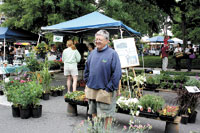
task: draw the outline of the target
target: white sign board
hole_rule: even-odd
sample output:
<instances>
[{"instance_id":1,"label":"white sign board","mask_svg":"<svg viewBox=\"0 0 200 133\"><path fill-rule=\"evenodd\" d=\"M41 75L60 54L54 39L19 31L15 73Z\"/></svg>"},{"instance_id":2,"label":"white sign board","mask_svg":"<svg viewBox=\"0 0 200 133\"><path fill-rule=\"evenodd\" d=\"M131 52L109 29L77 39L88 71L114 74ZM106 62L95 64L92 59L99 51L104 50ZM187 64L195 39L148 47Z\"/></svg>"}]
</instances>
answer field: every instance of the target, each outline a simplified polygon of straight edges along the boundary
<instances>
[{"instance_id":1,"label":"white sign board","mask_svg":"<svg viewBox=\"0 0 200 133\"><path fill-rule=\"evenodd\" d=\"M63 36L54 35L53 38L53 42L63 42Z\"/></svg>"},{"instance_id":2,"label":"white sign board","mask_svg":"<svg viewBox=\"0 0 200 133\"><path fill-rule=\"evenodd\" d=\"M185 88L186 88L188 92L193 93L199 93L200 91L196 86L185 86Z\"/></svg>"},{"instance_id":3,"label":"white sign board","mask_svg":"<svg viewBox=\"0 0 200 133\"><path fill-rule=\"evenodd\" d=\"M133 66L137 66L140 65L139 62L137 51L135 44L135 42L134 38L128 38L124 39L121 39L113 40L114 44L114 47L119 56L120 61L121 63L121 67L124 68Z\"/></svg>"}]
</instances>

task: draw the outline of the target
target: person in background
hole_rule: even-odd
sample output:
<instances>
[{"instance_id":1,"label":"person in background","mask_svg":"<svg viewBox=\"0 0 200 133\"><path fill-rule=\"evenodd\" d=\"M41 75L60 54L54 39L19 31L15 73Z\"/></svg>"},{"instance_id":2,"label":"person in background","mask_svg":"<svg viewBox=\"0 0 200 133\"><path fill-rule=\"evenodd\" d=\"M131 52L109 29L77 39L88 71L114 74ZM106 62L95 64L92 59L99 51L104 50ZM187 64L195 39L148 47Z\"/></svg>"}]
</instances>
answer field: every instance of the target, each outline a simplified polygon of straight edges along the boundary
<instances>
[{"instance_id":1,"label":"person in background","mask_svg":"<svg viewBox=\"0 0 200 133\"><path fill-rule=\"evenodd\" d=\"M90 54L86 63L84 73L84 79L86 82L86 86L85 90L86 98L88 99L89 109L88 113L92 115L92 118L98 117L103 118L101 117L105 118L105 128L107 128L108 124L112 124L112 118L114 115L116 108L116 95L118 88L119 83L121 76L121 66L118 54L112 48L108 47L109 39L109 33L105 30L99 30L95 35L95 41L96 47Z\"/></svg>"},{"instance_id":2,"label":"person in background","mask_svg":"<svg viewBox=\"0 0 200 133\"><path fill-rule=\"evenodd\" d=\"M51 48L49 52L51 56L52 55L56 55L57 57L57 48L55 44L51 44Z\"/></svg>"},{"instance_id":3,"label":"person in background","mask_svg":"<svg viewBox=\"0 0 200 133\"><path fill-rule=\"evenodd\" d=\"M162 61L162 70L165 71L167 70L168 62L168 58L169 54L168 56L169 50L169 49L168 45L162 45L161 49Z\"/></svg>"},{"instance_id":4,"label":"person in background","mask_svg":"<svg viewBox=\"0 0 200 133\"><path fill-rule=\"evenodd\" d=\"M175 57L176 61L176 68L174 68L178 71L182 70L181 69L181 57L177 58L178 57ZM176 48L175 48L174 52L175 56L177 53L181 53L182 51L182 47L181 49L180 43L178 43Z\"/></svg>"},{"instance_id":5,"label":"person in background","mask_svg":"<svg viewBox=\"0 0 200 133\"><path fill-rule=\"evenodd\" d=\"M68 40L66 45L67 45L68 49L67 47L63 52L62 56L62 60L64 63L64 75L67 76L67 83L68 93L70 93L71 83L72 77L73 79L73 83L72 88L73 86L73 91L76 91L78 75L78 72L77 63L80 62L81 56L80 54L74 45L72 40Z\"/></svg>"},{"instance_id":6,"label":"person in background","mask_svg":"<svg viewBox=\"0 0 200 133\"><path fill-rule=\"evenodd\" d=\"M191 70L192 64L192 60L194 59L190 58L190 55L194 54L194 51L192 47L192 44L190 44L186 47L188 47L188 52L186 54L188 55L187 60L187 68L189 73Z\"/></svg>"},{"instance_id":7,"label":"person in background","mask_svg":"<svg viewBox=\"0 0 200 133\"><path fill-rule=\"evenodd\" d=\"M53 55L56 56L56 60L59 60L60 59L60 55L57 49L57 48L56 44L51 44L51 48L48 55L51 56Z\"/></svg>"},{"instance_id":8,"label":"person in background","mask_svg":"<svg viewBox=\"0 0 200 133\"><path fill-rule=\"evenodd\" d=\"M14 56L15 52L14 54L14 46L12 45L8 47L10 48L7 50L9 50L8 59L8 64L13 64Z\"/></svg>"},{"instance_id":9,"label":"person in background","mask_svg":"<svg viewBox=\"0 0 200 133\"><path fill-rule=\"evenodd\" d=\"M89 57L90 52L93 52L91 51L95 49L95 47L94 43L89 43L87 46L89 51L88 54Z\"/></svg>"}]
</instances>

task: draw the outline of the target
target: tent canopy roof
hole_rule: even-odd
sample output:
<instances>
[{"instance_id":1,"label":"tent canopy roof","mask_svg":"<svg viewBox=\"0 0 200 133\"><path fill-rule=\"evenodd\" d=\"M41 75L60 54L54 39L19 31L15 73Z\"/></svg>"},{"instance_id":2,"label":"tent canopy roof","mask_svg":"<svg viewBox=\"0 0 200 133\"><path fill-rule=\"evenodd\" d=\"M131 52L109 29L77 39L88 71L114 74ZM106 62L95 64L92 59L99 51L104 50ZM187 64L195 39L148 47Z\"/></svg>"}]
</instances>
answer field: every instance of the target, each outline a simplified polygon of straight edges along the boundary
<instances>
[{"instance_id":1,"label":"tent canopy roof","mask_svg":"<svg viewBox=\"0 0 200 133\"><path fill-rule=\"evenodd\" d=\"M174 42L174 44L179 44L177 43L183 44L183 40L182 40L178 38L172 38L171 40L175 41Z\"/></svg>"},{"instance_id":2,"label":"tent canopy roof","mask_svg":"<svg viewBox=\"0 0 200 133\"><path fill-rule=\"evenodd\" d=\"M158 42L164 42L164 36L154 36L156 37L149 38L150 43L151 42L155 42L153 43ZM168 41L169 43L173 43L174 41L169 39Z\"/></svg>"},{"instance_id":3,"label":"tent canopy roof","mask_svg":"<svg viewBox=\"0 0 200 133\"><path fill-rule=\"evenodd\" d=\"M20 40L18 39L25 40L37 40L38 36L38 35L32 33L21 29L10 29L7 27L0 27L0 39L4 39L4 37L7 41L7 39L16 40Z\"/></svg>"},{"instance_id":4,"label":"tent canopy roof","mask_svg":"<svg viewBox=\"0 0 200 133\"><path fill-rule=\"evenodd\" d=\"M109 32L114 33L116 34L116 30L118 30L118 33L120 28L123 30L125 35L133 36L136 35L140 35L140 33L132 29L124 24L120 21L117 21L111 18L100 13L95 11L96 12L93 12L75 19L70 20L68 21L53 25L40 28L43 30L50 31L57 33L62 33L62 32L74 34L87 33L89 34L94 33L100 29L104 29L109 30ZM114 31L115 32L112 32L110 31Z\"/></svg>"}]
</instances>

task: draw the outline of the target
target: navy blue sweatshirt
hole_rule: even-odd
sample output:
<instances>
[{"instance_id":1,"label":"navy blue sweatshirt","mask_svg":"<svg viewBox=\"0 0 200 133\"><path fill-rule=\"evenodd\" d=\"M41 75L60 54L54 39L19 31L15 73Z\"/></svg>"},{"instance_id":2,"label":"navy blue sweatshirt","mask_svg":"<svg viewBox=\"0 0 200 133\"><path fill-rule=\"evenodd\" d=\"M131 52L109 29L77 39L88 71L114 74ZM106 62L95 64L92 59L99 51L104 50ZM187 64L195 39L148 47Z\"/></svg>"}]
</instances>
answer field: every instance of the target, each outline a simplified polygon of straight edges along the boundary
<instances>
[{"instance_id":1,"label":"navy blue sweatshirt","mask_svg":"<svg viewBox=\"0 0 200 133\"><path fill-rule=\"evenodd\" d=\"M86 63L84 73L84 80L88 83L86 83L89 88L96 89L101 89L111 92L118 89L119 82L121 77L121 66L119 58L117 52L111 48L107 47L101 51L98 51L96 47L90 54Z\"/></svg>"}]
</instances>

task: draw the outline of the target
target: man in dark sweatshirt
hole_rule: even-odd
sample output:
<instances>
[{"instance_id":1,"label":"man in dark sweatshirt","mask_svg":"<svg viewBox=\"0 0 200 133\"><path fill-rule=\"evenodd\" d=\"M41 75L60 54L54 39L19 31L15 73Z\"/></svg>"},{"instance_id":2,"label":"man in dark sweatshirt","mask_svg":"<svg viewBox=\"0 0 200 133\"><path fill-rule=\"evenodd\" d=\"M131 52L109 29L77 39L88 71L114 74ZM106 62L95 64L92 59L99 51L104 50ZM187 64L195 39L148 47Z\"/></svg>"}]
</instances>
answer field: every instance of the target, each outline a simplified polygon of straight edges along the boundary
<instances>
[{"instance_id":1,"label":"man in dark sweatshirt","mask_svg":"<svg viewBox=\"0 0 200 133\"><path fill-rule=\"evenodd\" d=\"M116 95L118 88L119 83L121 76L121 66L119 58L117 52L108 46L109 40L109 33L105 30L99 30L95 35L95 41L96 47L90 54L86 63L84 74L84 79L86 82L86 86L85 90L86 98L88 98L89 108L89 114L92 114L93 119L96 116L105 118L105 127L106 129L108 124L111 124L113 115L114 115L116 106Z\"/></svg>"}]
</instances>

